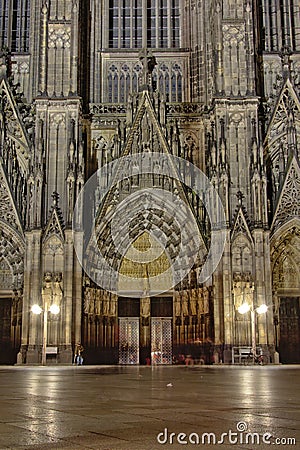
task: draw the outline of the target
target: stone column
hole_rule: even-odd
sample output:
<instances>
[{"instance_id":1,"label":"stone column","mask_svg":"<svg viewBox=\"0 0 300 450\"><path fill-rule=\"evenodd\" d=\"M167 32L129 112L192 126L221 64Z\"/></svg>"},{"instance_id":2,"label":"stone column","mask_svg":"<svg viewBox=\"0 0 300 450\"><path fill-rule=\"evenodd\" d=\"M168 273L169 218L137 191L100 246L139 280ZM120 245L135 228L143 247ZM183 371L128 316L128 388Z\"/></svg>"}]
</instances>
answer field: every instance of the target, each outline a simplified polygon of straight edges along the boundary
<instances>
[{"instance_id":1,"label":"stone column","mask_svg":"<svg viewBox=\"0 0 300 450\"><path fill-rule=\"evenodd\" d=\"M23 314L24 326L22 329L22 346L27 345L26 363L36 363L40 362L40 353L42 342L42 329L41 316L31 313L31 307L33 304L37 304L42 307L41 278L41 230L34 230L26 235L26 247L27 262L25 272L26 283L24 285L24 303Z\"/></svg>"}]
</instances>

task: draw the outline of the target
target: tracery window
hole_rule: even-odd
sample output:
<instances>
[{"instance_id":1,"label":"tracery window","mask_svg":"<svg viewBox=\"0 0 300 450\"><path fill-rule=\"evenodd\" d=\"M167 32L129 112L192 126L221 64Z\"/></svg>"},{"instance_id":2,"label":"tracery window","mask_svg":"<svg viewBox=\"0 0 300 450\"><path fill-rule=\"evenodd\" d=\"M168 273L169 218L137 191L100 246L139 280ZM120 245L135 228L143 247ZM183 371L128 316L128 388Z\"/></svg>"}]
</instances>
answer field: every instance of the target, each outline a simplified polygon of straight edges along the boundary
<instances>
[{"instance_id":1,"label":"tracery window","mask_svg":"<svg viewBox=\"0 0 300 450\"><path fill-rule=\"evenodd\" d=\"M175 48L180 46L180 35L179 31L180 23L180 17L179 0L109 0L109 48L140 48L144 47L153 48Z\"/></svg>"},{"instance_id":2,"label":"tracery window","mask_svg":"<svg viewBox=\"0 0 300 450\"><path fill-rule=\"evenodd\" d=\"M0 286L3 288L9 289L13 287L13 273L12 269L4 258L0 258Z\"/></svg>"},{"instance_id":3,"label":"tracery window","mask_svg":"<svg viewBox=\"0 0 300 450\"><path fill-rule=\"evenodd\" d=\"M30 0L0 0L0 48L7 47L12 52L19 53L28 52L29 48L29 38L30 16Z\"/></svg>"},{"instance_id":4,"label":"tracery window","mask_svg":"<svg viewBox=\"0 0 300 450\"><path fill-rule=\"evenodd\" d=\"M118 64L113 63L108 68L108 96L107 101L114 103L123 103L127 101L129 93L135 93L138 89L138 82L142 69L141 65L138 63L133 65L124 63ZM182 102L182 68L180 64L170 62L158 64L153 73L153 78L158 90L168 102Z\"/></svg>"}]
</instances>

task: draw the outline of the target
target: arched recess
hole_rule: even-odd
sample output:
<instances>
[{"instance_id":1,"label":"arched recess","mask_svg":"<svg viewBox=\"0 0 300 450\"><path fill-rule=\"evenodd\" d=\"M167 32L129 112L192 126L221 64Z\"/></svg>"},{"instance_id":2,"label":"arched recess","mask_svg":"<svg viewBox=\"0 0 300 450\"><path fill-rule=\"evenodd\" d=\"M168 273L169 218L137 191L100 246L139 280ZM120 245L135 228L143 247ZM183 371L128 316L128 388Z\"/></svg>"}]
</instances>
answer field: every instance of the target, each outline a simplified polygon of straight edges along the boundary
<instances>
[{"instance_id":1,"label":"arched recess","mask_svg":"<svg viewBox=\"0 0 300 450\"><path fill-rule=\"evenodd\" d=\"M43 259L44 263L43 264L44 272L54 272L52 273L58 272L62 273L64 268L64 244L61 239L58 235L50 235L43 243Z\"/></svg>"},{"instance_id":2,"label":"arched recess","mask_svg":"<svg viewBox=\"0 0 300 450\"><path fill-rule=\"evenodd\" d=\"M186 227L184 237L179 222L176 218L174 203L163 200L160 195L155 191L148 191L142 195L138 192L133 194L120 203L116 215L113 203L108 207L105 219L100 223L95 225L97 245L99 249L95 250L92 240L88 246L87 253L88 265L94 280L101 280L105 277L111 276L113 284L114 271L118 274L121 259L127 251L129 246L145 231L151 235L155 236L164 248L173 270L184 270L192 258L203 263L207 255L207 250L201 236L196 236L196 230L198 226L190 211L191 226ZM112 270L108 276L106 268L99 263L98 253L102 255ZM182 251L183 258L178 257ZM111 201L113 202L120 200L116 198Z\"/></svg>"},{"instance_id":3,"label":"arched recess","mask_svg":"<svg viewBox=\"0 0 300 450\"><path fill-rule=\"evenodd\" d=\"M293 219L277 230L271 237L271 259L272 277L273 299L274 316L275 338L275 343L280 356L281 363L300 363L300 219Z\"/></svg>"},{"instance_id":4,"label":"arched recess","mask_svg":"<svg viewBox=\"0 0 300 450\"><path fill-rule=\"evenodd\" d=\"M192 354L197 358L206 354L209 362L210 343L213 339L213 304L210 288L198 285L196 277L192 280L191 274L201 269L208 251L201 236L197 237L199 246L196 246L197 222L183 233L181 213L189 224L191 219L166 198L162 198L158 190L137 191L128 196L116 189L104 216L96 220L95 229L96 239L88 245L86 263L90 270L91 280L86 277L84 287L83 338L87 361L97 361L113 363L121 362L120 353L124 336L119 330L125 324L134 329L135 343L135 351L139 351L139 362L144 363L152 355L157 336L166 336L174 353ZM174 283L173 274L179 270L184 272L195 247L195 263L192 271L188 269L181 283ZM109 280L117 275L114 293L104 289L103 280ZM137 278L133 277L129 286L122 284L122 275L129 275L136 271ZM161 278L162 285L156 285L150 278L166 273L166 279ZM108 271L98 258L95 242L100 253L112 271ZM139 252L141 261L135 256Z\"/></svg>"},{"instance_id":5,"label":"arched recess","mask_svg":"<svg viewBox=\"0 0 300 450\"><path fill-rule=\"evenodd\" d=\"M239 232L233 239L231 247L232 263L233 285L233 317L235 318L234 325L234 339L235 345L246 345L248 346L251 341L251 321L250 312L242 315L238 312L238 308L244 303L248 303L250 307L253 307L255 302L255 287L253 269L253 244L248 236Z\"/></svg>"},{"instance_id":6,"label":"arched recess","mask_svg":"<svg viewBox=\"0 0 300 450\"><path fill-rule=\"evenodd\" d=\"M48 305L54 304L60 307L60 312L58 315L50 314L48 316L48 320L47 345L56 346L64 342L64 336L65 332L64 328L65 306L63 299L64 284L63 274L64 276L64 243L59 235L55 234L52 234L43 241L43 278L41 295L42 295L43 303L44 305L46 301Z\"/></svg>"},{"instance_id":7,"label":"arched recess","mask_svg":"<svg viewBox=\"0 0 300 450\"><path fill-rule=\"evenodd\" d=\"M6 223L0 220L0 346L1 350L0 355L0 363L13 364L16 360L16 356L20 347L21 339L22 317L23 295L23 284L24 258L25 246L23 237L15 230Z\"/></svg>"}]
</instances>

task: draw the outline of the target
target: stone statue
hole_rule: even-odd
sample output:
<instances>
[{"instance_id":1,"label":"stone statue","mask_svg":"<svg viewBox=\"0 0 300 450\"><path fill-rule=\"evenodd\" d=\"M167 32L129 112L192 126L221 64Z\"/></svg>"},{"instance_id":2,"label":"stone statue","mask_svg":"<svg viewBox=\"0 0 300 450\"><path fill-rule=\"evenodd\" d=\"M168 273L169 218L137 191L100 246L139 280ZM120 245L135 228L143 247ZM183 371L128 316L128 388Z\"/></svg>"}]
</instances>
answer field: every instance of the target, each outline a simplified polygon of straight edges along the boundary
<instances>
[{"instance_id":1,"label":"stone statue","mask_svg":"<svg viewBox=\"0 0 300 450\"><path fill-rule=\"evenodd\" d=\"M191 312L192 315L195 316L197 315L197 291L196 289L192 289L191 294L190 302Z\"/></svg>"},{"instance_id":2,"label":"stone statue","mask_svg":"<svg viewBox=\"0 0 300 450\"><path fill-rule=\"evenodd\" d=\"M146 296L141 298L141 316L144 317L149 317L150 315L150 298Z\"/></svg>"},{"instance_id":3,"label":"stone statue","mask_svg":"<svg viewBox=\"0 0 300 450\"><path fill-rule=\"evenodd\" d=\"M59 305L61 304L61 302L63 295L62 287L61 286L62 282L62 278L60 273L54 275L53 297L53 300L54 304Z\"/></svg>"},{"instance_id":4,"label":"stone statue","mask_svg":"<svg viewBox=\"0 0 300 450\"><path fill-rule=\"evenodd\" d=\"M202 288L198 288L197 290L198 304L198 312L199 314L203 314L204 312L204 305L203 296L203 292Z\"/></svg>"},{"instance_id":5,"label":"stone statue","mask_svg":"<svg viewBox=\"0 0 300 450\"><path fill-rule=\"evenodd\" d=\"M92 288L87 288L85 289L84 304L84 313L86 314L90 314L92 311Z\"/></svg>"},{"instance_id":6,"label":"stone statue","mask_svg":"<svg viewBox=\"0 0 300 450\"><path fill-rule=\"evenodd\" d=\"M251 306L253 303L253 296L254 286L251 285L250 282L247 282L245 287L244 290L244 302Z\"/></svg>"},{"instance_id":7,"label":"stone statue","mask_svg":"<svg viewBox=\"0 0 300 450\"><path fill-rule=\"evenodd\" d=\"M208 314L209 312L209 302L210 294L209 289L208 287L204 287L203 290L203 298L204 314Z\"/></svg>"},{"instance_id":8,"label":"stone statue","mask_svg":"<svg viewBox=\"0 0 300 450\"><path fill-rule=\"evenodd\" d=\"M235 306L238 307L243 303L243 292L242 283L240 282L236 282L234 285L233 289Z\"/></svg>"},{"instance_id":9,"label":"stone statue","mask_svg":"<svg viewBox=\"0 0 300 450\"><path fill-rule=\"evenodd\" d=\"M95 289L94 291L95 303L95 311L96 315L100 315L102 311L102 302L101 291L99 289Z\"/></svg>"},{"instance_id":10,"label":"stone statue","mask_svg":"<svg viewBox=\"0 0 300 450\"><path fill-rule=\"evenodd\" d=\"M52 278L50 273L46 273L44 276L44 280L42 292L43 301L45 302L46 301L50 306L50 303L52 299Z\"/></svg>"},{"instance_id":11,"label":"stone statue","mask_svg":"<svg viewBox=\"0 0 300 450\"><path fill-rule=\"evenodd\" d=\"M174 306L174 313L175 317L177 317L181 316L181 308L180 293L179 291L175 291Z\"/></svg>"},{"instance_id":12,"label":"stone statue","mask_svg":"<svg viewBox=\"0 0 300 450\"><path fill-rule=\"evenodd\" d=\"M110 297L110 301L109 314L110 316L115 317L117 314L117 300L118 298L116 294L111 293Z\"/></svg>"},{"instance_id":13,"label":"stone statue","mask_svg":"<svg viewBox=\"0 0 300 450\"><path fill-rule=\"evenodd\" d=\"M187 290L183 290L185 291L182 291L182 312L184 316L188 316L189 314L188 302L189 300L189 295Z\"/></svg>"},{"instance_id":14,"label":"stone statue","mask_svg":"<svg viewBox=\"0 0 300 450\"><path fill-rule=\"evenodd\" d=\"M102 302L103 310L103 314L104 316L108 316L109 314L109 309L110 297L110 293L107 291L103 291L103 304Z\"/></svg>"}]
</instances>

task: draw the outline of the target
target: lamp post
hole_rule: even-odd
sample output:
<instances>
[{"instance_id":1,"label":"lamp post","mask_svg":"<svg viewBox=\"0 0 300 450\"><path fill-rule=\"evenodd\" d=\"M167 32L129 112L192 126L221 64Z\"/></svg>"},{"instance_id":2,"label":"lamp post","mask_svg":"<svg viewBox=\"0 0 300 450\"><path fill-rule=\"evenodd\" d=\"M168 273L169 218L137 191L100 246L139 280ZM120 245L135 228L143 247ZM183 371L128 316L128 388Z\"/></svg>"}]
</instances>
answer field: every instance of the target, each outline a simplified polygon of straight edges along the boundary
<instances>
[{"instance_id":1,"label":"lamp post","mask_svg":"<svg viewBox=\"0 0 300 450\"><path fill-rule=\"evenodd\" d=\"M44 303L44 309L41 308L38 304L34 304L31 309L32 313L38 315L42 313L43 312L43 328L42 345L42 365L45 366L46 364L46 355L48 324L48 312L49 310L52 314L57 315L60 311L59 305L53 304L48 308L48 304L46 300Z\"/></svg>"},{"instance_id":2,"label":"lamp post","mask_svg":"<svg viewBox=\"0 0 300 450\"><path fill-rule=\"evenodd\" d=\"M255 359L256 355L256 313L260 315L266 313L268 309L267 305L262 303L259 307L255 308L251 307L247 302L244 303L238 307L238 312L241 314L245 314L250 311L251 317L251 342L253 358Z\"/></svg>"}]
</instances>

